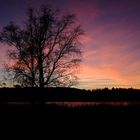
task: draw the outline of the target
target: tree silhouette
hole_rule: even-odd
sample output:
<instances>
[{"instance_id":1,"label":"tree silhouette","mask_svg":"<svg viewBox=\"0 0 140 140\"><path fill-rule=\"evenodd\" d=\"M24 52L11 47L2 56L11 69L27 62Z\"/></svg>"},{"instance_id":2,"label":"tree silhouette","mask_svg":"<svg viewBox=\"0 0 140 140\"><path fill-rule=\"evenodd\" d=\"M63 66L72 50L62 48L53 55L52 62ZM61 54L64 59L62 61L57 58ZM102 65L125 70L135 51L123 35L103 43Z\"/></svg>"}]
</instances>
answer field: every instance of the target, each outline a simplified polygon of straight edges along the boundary
<instances>
[{"instance_id":1,"label":"tree silhouette","mask_svg":"<svg viewBox=\"0 0 140 140\"><path fill-rule=\"evenodd\" d=\"M37 12L32 8L30 8L27 13L27 19L24 23L22 27L19 26L12 22L8 25L4 27L0 34L0 41L5 42L9 45L15 47L9 51L9 55L12 60L14 60L12 65L5 66L7 70L14 73L14 79L18 82L22 84L22 86L38 87L59 86L70 86L75 81L77 77L75 75L75 70L81 61L81 55L79 38L83 35L83 31L79 25L77 27L76 22L75 15L71 14L66 14L68 15L61 16L59 12L47 6L39 8L41 10Z\"/></svg>"}]
</instances>

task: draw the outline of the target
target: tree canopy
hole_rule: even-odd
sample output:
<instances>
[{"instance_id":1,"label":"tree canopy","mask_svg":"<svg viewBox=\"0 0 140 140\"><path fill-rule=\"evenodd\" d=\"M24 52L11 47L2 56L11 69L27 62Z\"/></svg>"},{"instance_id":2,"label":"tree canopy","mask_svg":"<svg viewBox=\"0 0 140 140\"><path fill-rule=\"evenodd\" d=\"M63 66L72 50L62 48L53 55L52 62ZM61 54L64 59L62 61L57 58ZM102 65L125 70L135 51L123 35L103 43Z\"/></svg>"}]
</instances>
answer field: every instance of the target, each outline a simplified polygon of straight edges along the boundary
<instances>
[{"instance_id":1,"label":"tree canopy","mask_svg":"<svg viewBox=\"0 0 140 140\"><path fill-rule=\"evenodd\" d=\"M41 7L38 12L32 8L28 9L27 18L21 27L13 22L10 22L8 26L4 26L0 34L0 41L7 44L14 48L9 50L9 56L13 61L12 65L7 65L6 69L9 71L14 73L14 80L21 84L24 87L33 87L66 86L70 86L74 83L77 78L75 71L81 60L80 38L83 34L83 29L82 31L81 26L76 24L76 19L74 14L67 14L62 16L61 14L52 8L47 6Z\"/></svg>"}]
</instances>

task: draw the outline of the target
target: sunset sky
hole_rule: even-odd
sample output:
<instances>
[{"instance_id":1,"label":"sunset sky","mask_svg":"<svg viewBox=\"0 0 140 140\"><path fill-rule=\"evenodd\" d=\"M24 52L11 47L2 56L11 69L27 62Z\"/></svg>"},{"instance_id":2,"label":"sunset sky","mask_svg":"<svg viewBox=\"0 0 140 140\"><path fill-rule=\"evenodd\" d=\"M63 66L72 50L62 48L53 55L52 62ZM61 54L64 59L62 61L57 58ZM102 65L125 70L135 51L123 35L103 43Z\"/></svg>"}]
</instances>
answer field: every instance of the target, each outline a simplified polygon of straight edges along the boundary
<instances>
[{"instance_id":1,"label":"sunset sky","mask_svg":"<svg viewBox=\"0 0 140 140\"><path fill-rule=\"evenodd\" d=\"M77 20L82 26L85 32L85 34L82 39L83 62L82 63L78 73L79 79L79 83L78 88L83 88L90 89L94 88L115 87L121 87L126 88L131 87L136 88L140 88L140 0L0 0L0 29L11 21L15 21L16 23L20 24L24 21L25 17L26 10L31 6L36 8L44 4L50 3L54 7L66 12L67 13L73 13L77 15ZM7 50L7 46L1 43L0 52L0 67L2 72L3 64L7 60L6 55Z\"/></svg>"}]
</instances>

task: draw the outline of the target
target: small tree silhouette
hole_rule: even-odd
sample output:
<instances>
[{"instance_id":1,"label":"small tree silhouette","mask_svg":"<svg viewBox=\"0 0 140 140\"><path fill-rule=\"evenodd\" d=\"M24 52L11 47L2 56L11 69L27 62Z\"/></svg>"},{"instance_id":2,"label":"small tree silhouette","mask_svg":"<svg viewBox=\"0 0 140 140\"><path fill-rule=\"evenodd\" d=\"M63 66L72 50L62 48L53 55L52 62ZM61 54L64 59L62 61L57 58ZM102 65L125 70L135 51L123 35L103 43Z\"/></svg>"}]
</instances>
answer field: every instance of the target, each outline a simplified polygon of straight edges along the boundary
<instances>
[{"instance_id":1,"label":"small tree silhouette","mask_svg":"<svg viewBox=\"0 0 140 140\"><path fill-rule=\"evenodd\" d=\"M76 25L75 15L71 14L63 15L65 16L59 16L58 11L46 6L39 9L41 10L37 12L32 8L29 9L27 15L27 19L23 26L23 27L18 26L11 22L8 26L4 27L0 35L0 41L5 42L11 46L15 48L9 51L9 55L12 60L14 60L12 65L7 64L6 69L11 72L12 71L15 75L14 77L17 82L22 84L22 86L38 87L59 86L70 86L77 78L74 73L75 69L81 61L81 56L80 45L79 38L83 35L83 31L80 26Z\"/></svg>"}]
</instances>

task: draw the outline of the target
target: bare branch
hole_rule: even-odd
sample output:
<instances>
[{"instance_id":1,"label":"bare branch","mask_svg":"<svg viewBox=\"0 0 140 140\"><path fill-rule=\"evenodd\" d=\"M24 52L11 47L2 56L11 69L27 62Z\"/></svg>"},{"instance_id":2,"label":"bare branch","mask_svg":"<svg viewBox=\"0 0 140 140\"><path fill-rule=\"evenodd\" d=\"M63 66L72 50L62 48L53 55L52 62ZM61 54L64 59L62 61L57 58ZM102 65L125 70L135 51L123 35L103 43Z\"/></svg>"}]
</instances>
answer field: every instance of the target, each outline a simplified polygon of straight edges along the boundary
<instances>
[{"instance_id":1,"label":"bare branch","mask_svg":"<svg viewBox=\"0 0 140 140\"><path fill-rule=\"evenodd\" d=\"M29 9L27 15L27 19L24 23L26 24L22 28L18 26L13 23L11 23L7 26L3 28L2 32L0 34L0 42L5 43L11 46L15 46L15 49L9 51L9 56L15 63L11 66L7 67L7 71L13 71L15 74L15 79L23 83L23 85L28 85L33 87L36 86L40 87L49 86L67 86L72 84L76 78L74 74L75 70L81 61L81 57L80 42L80 38L83 34L83 29L82 31L81 26L77 26L75 20L75 15L71 14L65 15L59 17L58 13L50 7L43 7L37 12L32 8Z\"/></svg>"}]
</instances>

